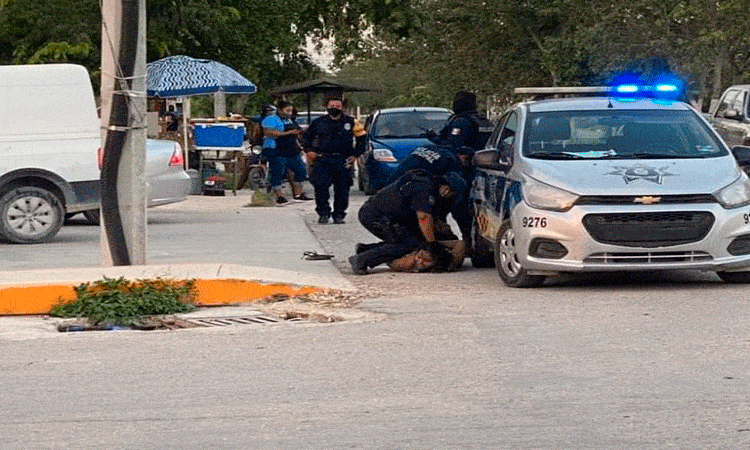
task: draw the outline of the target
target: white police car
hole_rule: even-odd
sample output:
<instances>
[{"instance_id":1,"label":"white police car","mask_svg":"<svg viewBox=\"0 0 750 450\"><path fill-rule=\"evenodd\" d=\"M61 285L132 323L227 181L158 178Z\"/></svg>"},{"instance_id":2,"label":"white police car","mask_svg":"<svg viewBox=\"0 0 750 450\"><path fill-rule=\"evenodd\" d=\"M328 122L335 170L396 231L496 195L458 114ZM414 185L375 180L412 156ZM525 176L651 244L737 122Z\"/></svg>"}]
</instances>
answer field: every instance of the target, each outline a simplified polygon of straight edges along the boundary
<instances>
[{"instance_id":1,"label":"white police car","mask_svg":"<svg viewBox=\"0 0 750 450\"><path fill-rule=\"evenodd\" d=\"M475 268L495 265L504 283L513 287L538 287L547 276L562 272L697 269L715 271L725 282L750 282L750 180L738 165L747 163L748 148L733 148L737 158L699 113L683 102L663 98L660 94L673 92L674 88L665 85L646 87L635 84L593 89L604 96L544 100L519 103L504 113L485 149L475 154L476 175L471 192L475 213L472 258Z\"/></svg>"}]
</instances>

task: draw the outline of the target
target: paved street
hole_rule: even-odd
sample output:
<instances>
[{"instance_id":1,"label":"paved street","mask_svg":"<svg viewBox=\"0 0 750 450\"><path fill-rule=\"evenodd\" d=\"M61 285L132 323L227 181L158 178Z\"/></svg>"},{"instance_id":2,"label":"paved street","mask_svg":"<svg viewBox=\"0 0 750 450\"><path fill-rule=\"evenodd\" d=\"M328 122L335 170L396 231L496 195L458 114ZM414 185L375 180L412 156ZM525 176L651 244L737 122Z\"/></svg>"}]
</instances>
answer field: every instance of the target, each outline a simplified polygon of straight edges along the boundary
<instances>
[{"instance_id":1,"label":"paved street","mask_svg":"<svg viewBox=\"0 0 750 450\"><path fill-rule=\"evenodd\" d=\"M663 274L595 274L551 279L542 289L506 289L493 269L471 269L449 274L395 274L382 270L366 276L353 276L346 262L355 242L372 240L356 221L356 209L365 197L355 194L346 225L317 225L312 203L298 203L281 208L241 208L242 198L207 201L203 197L150 211L149 262L227 262L335 274L336 268L361 290L357 321L239 326L152 332L35 333L0 336L0 387L0 448L183 448L342 449L346 448L561 449L733 449L750 447L750 304L745 286L722 284L715 275L688 271ZM75 266L74 260L98 264L98 229L71 224L48 246L0 246L6 270ZM305 249L335 254L333 263L300 259ZM39 330L45 326L43 319L5 318L0 327L7 328L10 321ZM277 239L265 224L298 237Z\"/></svg>"}]
</instances>

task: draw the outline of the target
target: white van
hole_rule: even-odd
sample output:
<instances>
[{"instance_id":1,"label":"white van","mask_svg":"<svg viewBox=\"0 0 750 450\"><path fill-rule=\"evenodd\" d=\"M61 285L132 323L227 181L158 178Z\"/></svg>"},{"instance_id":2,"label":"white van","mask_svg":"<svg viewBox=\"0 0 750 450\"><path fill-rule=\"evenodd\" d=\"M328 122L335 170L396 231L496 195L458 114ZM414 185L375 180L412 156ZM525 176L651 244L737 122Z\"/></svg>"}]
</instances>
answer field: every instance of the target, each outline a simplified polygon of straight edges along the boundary
<instances>
[{"instance_id":1,"label":"white van","mask_svg":"<svg viewBox=\"0 0 750 450\"><path fill-rule=\"evenodd\" d=\"M101 144L100 125L89 75L85 67L69 64L0 66L0 239L13 243L38 243L47 241L54 237L63 224L65 215L98 208L100 187L97 151Z\"/></svg>"}]
</instances>

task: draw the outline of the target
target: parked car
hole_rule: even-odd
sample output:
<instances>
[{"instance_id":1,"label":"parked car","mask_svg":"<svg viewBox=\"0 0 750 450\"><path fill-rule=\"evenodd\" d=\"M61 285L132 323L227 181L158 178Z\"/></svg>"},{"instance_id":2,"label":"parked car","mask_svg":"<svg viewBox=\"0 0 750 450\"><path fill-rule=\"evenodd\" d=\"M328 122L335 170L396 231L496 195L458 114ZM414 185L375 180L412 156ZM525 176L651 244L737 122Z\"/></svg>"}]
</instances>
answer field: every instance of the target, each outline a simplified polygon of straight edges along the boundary
<instances>
[{"instance_id":1,"label":"parked car","mask_svg":"<svg viewBox=\"0 0 750 450\"><path fill-rule=\"evenodd\" d=\"M310 111L309 116L307 111L300 111L297 116L296 120L302 129L306 129L310 124L314 120L327 114L325 111Z\"/></svg>"},{"instance_id":2,"label":"parked car","mask_svg":"<svg viewBox=\"0 0 750 450\"><path fill-rule=\"evenodd\" d=\"M191 188L191 178L184 168L185 164L183 151L179 143L170 140L148 139L146 151L146 173L148 184L147 208L159 206L186 200ZM100 220L99 209L83 211L84 216L91 224L99 224ZM67 214L68 219L76 214Z\"/></svg>"},{"instance_id":3,"label":"parked car","mask_svg":"<svg viewBox=\"0 0 750 450\"><path fill-rule=\"evenodd\" d=\"M49 241L59 232L66 215L98 209L100 198L100 172L97 163L97 150L101 146L100 123L89 75L84 67L70 64L0 65L0 153L0 240L12 243L39 243ZM189 176L175 160L170 168L159 169L165 156L183 159L177 143L152 144L149 152L155 168L150 179L154 186L153 199L155 204L179 198L181 186L173 189L162 184L163 172L181 171L168 176L184 179L185 193L189 191Z\"/></svg>"},{"instance_id":4,"label":"parked car","mask_svg":"<svg viewBox=\"0 0 750 450\"><path fill-rule=\"evenodd\" d=\"M739 166L750 163L745 147L734 147L734 155L705 119L689 105L654 93L673 91L659 85L638 96L642 87L632 85L614 89L605 96L534 101L514 105L502 117L485 150L475 153L476 174L471 191L471 203L475 206L472 259L475 266L495 265L504 284L513 287L538 287L547 276L563 272L672 270L691 269L714 271L726 282L750 282L750 180Z\"/></svg>"},{"instance_id":5,"label":"parked car","mask_svg":"<svg viewBox=\"0 0 750 450\"><path fill-rule=\"evenodd\" d=\"M750 146L750 85L734 85L725 90L715 108L707 114L707 118L728 145L733 146L741 145L744 146Z\"/></svg>"},{"instance_id":6,"label":"parked car","mask_svg":"<svg viewBox=\"0 0 750 450\"><path fill-rule=\"evenodd\" d=\"M358 159L359 177L359 188L369 195L384 187L386 182L402 161L417 148L430 144L427 133L430 129L437 132L444 126L451 114L450 110L444 108L426 107L404 107L398 108L381 109L371 115L365 125L367 132L368 145L366 152Z\"/></svg>"}]
</instances>

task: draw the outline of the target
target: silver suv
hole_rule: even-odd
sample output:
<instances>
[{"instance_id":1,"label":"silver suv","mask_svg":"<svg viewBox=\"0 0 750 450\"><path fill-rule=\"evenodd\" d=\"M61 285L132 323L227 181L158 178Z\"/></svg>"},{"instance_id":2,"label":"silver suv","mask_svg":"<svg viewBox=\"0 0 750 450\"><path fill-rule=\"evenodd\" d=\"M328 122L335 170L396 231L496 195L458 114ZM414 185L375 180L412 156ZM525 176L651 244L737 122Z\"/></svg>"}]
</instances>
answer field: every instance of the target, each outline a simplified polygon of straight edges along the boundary
<instances>
[{"instance_id":1,"label":"silver suv","mask_svg":"<svg viewBox=\"0 0 750 450\"><path fill-rule=\"evenodd\" d=\"M547 276L562 272L697 269L715 271L725 282L750 282L750 181L738 164L747 164L748 148L735 147L737 159L701 115L683 102L653 98L619 97L609 92L605 96L534 101L517 104L504 114L485 149L475 155L476 176L470 193L475 208L472 263L480 268L495 265L506 286L531 287L540 285Z\"/></svg>"}]
</instances>

